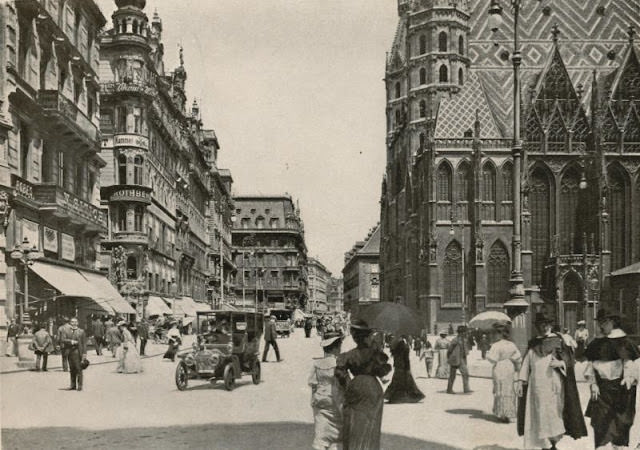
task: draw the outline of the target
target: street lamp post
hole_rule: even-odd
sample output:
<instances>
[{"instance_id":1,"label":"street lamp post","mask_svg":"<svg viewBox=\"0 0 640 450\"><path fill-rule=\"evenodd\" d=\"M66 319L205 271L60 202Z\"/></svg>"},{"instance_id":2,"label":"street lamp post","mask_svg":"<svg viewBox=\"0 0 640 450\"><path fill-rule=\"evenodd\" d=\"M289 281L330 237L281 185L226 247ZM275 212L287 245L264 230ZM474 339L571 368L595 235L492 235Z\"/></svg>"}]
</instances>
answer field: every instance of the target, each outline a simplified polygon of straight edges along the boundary
<instances>
[{"instance_id":1,"label":"street lamp post","mask_svg":"<svg viewBox=\"0 0 640 450\"><path fill-rule=\"evenodd\" d=\"M23 242L15 247L11 254L12 258L23 265L24 269L23 303L20 306L20 316L19 321L21 325L24 325L24 315L28 313L29 304L28 293L28 267L33 264L35 260L42 258L44 255L35 245L31 246L28 238L24 237Z\"/></svg>"},{"instance_id":2,"label":"street lamp post","mask_svg":"<svg viewBox=\"0 0 640 450\"><path fill-rule=\"evenodd\" d=\"M461 321L465 326L467 322L466 305L466 279L465 242L465 235L464 222L461 217L457 217L457 224L460 228L461 238L461 263L462 267L461 294L462 307L461 314ZM452 210L450 219L451 223L451 227L449 231L450 236L455 236L454 223L453 210ZM458 210L458 204L456 204L456 217Z\"/></svg>"}]
</instances>

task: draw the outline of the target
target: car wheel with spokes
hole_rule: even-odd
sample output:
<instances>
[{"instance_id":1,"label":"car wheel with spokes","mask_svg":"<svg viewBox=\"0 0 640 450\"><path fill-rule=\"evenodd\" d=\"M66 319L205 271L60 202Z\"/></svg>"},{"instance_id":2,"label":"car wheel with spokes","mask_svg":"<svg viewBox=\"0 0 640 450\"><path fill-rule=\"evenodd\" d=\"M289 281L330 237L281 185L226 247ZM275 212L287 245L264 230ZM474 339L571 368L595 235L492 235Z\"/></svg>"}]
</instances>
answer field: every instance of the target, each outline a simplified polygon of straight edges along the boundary
<instances>
[{"instance_id":1,"label":"car wheel with spokes","mask_svg":"<svg viewBox=\"0 0 640 450\"><path fill-rule=\"evenodd\" d=\"M179 391L183 391L187 388L188 384L188 368L184 362L180 362L176 367L175 378L176 385Z\"/></svg>"},{"instance_id":2,"label":"car wheel with spokes","mask_svg":"<svg viewBox=\"0 0 640 450\"><path fill-rule=\"evenodd\" d=\"M233 370L233 365L230 363L225 366L224 373L224 383L225 389L229 391L233 390L233 389L235 385L235 380Z\"/></svg>"},{"instance_id":3,"label":"car wheel with spokes","mask_svg":"<svg viewBox=\"0 0 640 450\"><path fill-rule=\"evenodd\" d=\"M254 364L252 372L252 380L255 385L259 384L261 380L261 369L260 362L256 361Z\"/></svg>"}]
</instances>

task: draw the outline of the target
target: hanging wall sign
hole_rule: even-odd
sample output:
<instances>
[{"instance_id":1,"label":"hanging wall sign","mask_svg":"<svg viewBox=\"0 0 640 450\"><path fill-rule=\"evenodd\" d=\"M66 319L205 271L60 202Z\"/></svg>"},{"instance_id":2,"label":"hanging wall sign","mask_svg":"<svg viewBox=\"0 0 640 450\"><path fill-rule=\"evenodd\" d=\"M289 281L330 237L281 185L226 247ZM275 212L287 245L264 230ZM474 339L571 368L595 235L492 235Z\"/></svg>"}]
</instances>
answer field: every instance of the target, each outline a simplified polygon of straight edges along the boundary
<instances>
[{"instance_id":1,"label":"hanging wall sign","mask_svg":"<svg viewBox=\"0 0 640 450\"><path fill-rule=\"evenodd\" d=\"M67 234L61 233L61 248L62 246L61 253L62 259L69 261L75 261L75 244L74 237Z\"/></svg>"}]
</instances>

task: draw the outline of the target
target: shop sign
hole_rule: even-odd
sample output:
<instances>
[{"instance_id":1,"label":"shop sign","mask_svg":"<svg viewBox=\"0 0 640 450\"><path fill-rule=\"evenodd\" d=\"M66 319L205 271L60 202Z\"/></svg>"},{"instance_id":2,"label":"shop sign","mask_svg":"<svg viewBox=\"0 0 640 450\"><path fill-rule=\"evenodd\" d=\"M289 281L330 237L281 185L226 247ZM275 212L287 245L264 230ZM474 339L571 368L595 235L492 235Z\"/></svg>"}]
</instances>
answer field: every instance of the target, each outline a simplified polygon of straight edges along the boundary
<instances>
[{"instance_id":1,"label":"shop sign","mask_svg":"<svg viewBox=\"0 0 640 450\"><path fill-rule=\"evenodd\" d=\"M78 198L67 192L62 192L60 197L58 195L58 204L63 207L77 214L78 216L86 218L105 227L106 227L106 219L103 211L93 205Z\"/></svg>"},{"instance_id":2,"label":"shop sign","mask_svg":"<svg viewBox=\"0 0 640 450\"><path fill-rule=\"evenodd\" d=\"M22 219L22 239L27 238L30 246L34 246L40 249L39 228L39 224L26 219Z\"/></svg>"},{"instance_id":3,"label":"shop sign","mask_svg":"<svg viewBox=\"0 0 640 450\"><path fill-rule=\"evenodd\" d=\"M58 231L45 226L44 231L43 237L44 235L43 244L44 250L53 252L57 253L59 248L58 245Z\"/></svg>"},{"instance_id":4,"label":"shop sign","mask_svg":"<svg viewBox=\"0 0 640 450\"><path fill-rule=\"evenodd\" d=\"M126 188L124 189L120 189L113 192L110 197L110 201L135 201L149 203L151 202L151 194L148 190L135 188Z\"/></svg>"},{"instance_id":5,"label":"shop sign","mask_svg":"<svg viewBox=\"0 0 640 450\"><path fill-rule=\"evenodd\" d=\"M25 180L15 175L12 175L13 179L13 183L16 195L26 198L30 200L35 200L33 190L33 185Z\"/></svg>"},{"instance_id":6,"label":"shop sign","mask_svg":"<svg viewBox=\"0 0 640 450\"><path fill-rule=\"evenodd\" d=\"M119 134L114 136L113 141L114 147L136 147L141 148L147 150L149 146L147 137L135 134Z\"/></svg>"},{"instance_id":7,"label":"shop sign","mask_svg":"<svg viewBox=\"0 0 640 450\"><path fill-rule=\"evenodd\" d=\"M62 251L61 253L62 259L69 261L75 261L75 244L74 237L65 233L61 233L61 239Z\"/></svg>"}]
</instances>

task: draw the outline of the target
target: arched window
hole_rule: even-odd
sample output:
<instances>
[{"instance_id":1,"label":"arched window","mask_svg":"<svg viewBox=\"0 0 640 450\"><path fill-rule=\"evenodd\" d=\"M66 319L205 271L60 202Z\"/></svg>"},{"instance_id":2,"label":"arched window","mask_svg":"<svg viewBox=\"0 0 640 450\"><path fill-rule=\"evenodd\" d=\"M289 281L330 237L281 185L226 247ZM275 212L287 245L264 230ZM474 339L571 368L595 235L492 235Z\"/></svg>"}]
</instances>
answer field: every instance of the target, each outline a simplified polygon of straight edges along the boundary
<instances>
[{"instance_id":1,"label":"arched window","mask_svg":"<svg viewBox=\"0 0 640 450\"><path fill-rule=\"evenodd\" d=\"M425 68L421 68L419 72L419 77L420 85L423 85L427 83L426 78L426 70Z\"/></svg>"},{"instance_id":2,"label":"arched window","mask_svg":"<svg viewBox=\"0 0 640 450\"><path fill-rule=\"evenodd\" d=\"M458 41L458 52L460 55L464 55L464 37L461 35L460 34Z\"/></svg>"},{"instance_id":3,"label":"arched window","mask_svg":"<svg viewBox=\"0 0 640 450\"><path fill-rule=\"evenodd\" d=\"M439 51L442 52L447 52L448 50L448 37L446 32L444 31L443 31L439 33L438 42Z\"/></svg>"},{"instance_id":4,"label":"arched window","mask_svg":"<svg viewBox=\"0 0 640 450\"><path fill-rule=\"evenodd\" d=\"M258 217L256 220L256 227L259 229L263 229L265 225L265 219L262 217Z\"/></svg>"},{"instance_id":5,"label":"arched window","mask_svg":"<svg viewBox=\"0 0 640 450\"><path fill-rule=\"evenodd\" d=\"M445 83L448 82L448 69L446 65L442 65L439 70L439 80L441 83Z\"/></svg>"},{"instance_id":6,"label":"arched window","mask_svg":"<svg viewBox=\"0 0 640 450\"><path fill-rule=\"evenodd\" d=\"M576 241L583 239L576 235L577 229L577 214L579 199L579 185L580 175L575 168L569 168L563 176L560 185L560 206L559 210L560 218L560 234L559 238L560 246L560 250L562 254L570 254L574 252Z\"/></svg>"},{"instance_id":7,"label":"arched window","mask_svg":"<svg viewBox=\"0 0 640 450\"><path fill-rule=\"evenodd\" d=\"M463 85L464 83L464 72L462 68L459 68L458 73L458 83L459 85Z\"/></svg>"},{"instance_id":8,"label":"arched window","mask_svg":"<svg viewBox=\"0 0 640 450\"><path fill-rule=\"evenodd\" d=\"M144 208L141 206L136 206L134 210L134 231L140 232L143 231L144 213Z\"/></svg>"},{"instance_id":9,"label":"arched window","mask_svg":"<svg viewBox=\"0 0 640 450\"><path fill-rule=\"evenodd\" d=\"M626 266L626 250L628 246L626 223L626 215L627 203L626 180L622 173L617 168L613 168L608 171L610 199L609 208L610 232L611 262L611 270L615 270Z\"/></svg>"},{"instance_id":10,"label":"arched window","mask_svg":"<svg viewBox=\"0 0 640 450\"><path fill-rule=\"evenodd\" d=\"M443 293L442 304L462 304L462 253L460 245L456 241L452 241L447 247L445 251L445 256L443 264Z\"/></svg>"},{"instance_id":11,"label":"arched window","mask_svg":"<svg viewBox=\"0 0 640 450\"><path fill-rule=\"evenodd\" d=\"M512 216L513 184L513 168L512 163L508 162L503 165L501 172L502 189L501 194L502 199L501 220L512 220Z\"/></svg>"},{"instance_id":12,"label":"arched window","mask_svg":"<svg viewBox=\"0 0 640 450\"><path fill-rule=\"evenodd\" d=\"M118 178L119 184L127 184L127 159L125 155L121 154L118 158Z\"/></svg>"},{"instance_id":13,"label":"arched window","mask_svg":"<svg viewBox=\"0 0 640 450\"><path fill-rule=\"evenodd\" d=\"M394 87L395 91L395 97L396 99L401 97L401 86L399 82L396 82Z\"/></svg>"},{"instance_id":14,"label":"arched window","mask_svg":"<svg viewBox=\"0 0 640 450\"><path fill-rule=\"evenodd\" d=\"M422 99L419 103L419 117L422 118L426 117L426 102L423 100Z\"/></svg>"},{"instance_id":15,"label":"arched window","mask_svg":"<svg viewBox=\"0 0 640 450\"><path fill-rule=\"evenodd\" d=\"M437 171L437 184L436 189L438 206L437 209L437 216L438 220L449 220L450 218L452 197L452 173L449 165L445 163L441 163Z\"/></svg>"},{"instance_id":16,"label":"arched window","mask_svg":"<svg viewBox=\"0 0 640 450\"><path fill-rule=\"evenodd\" d=\"M483 220L489 220L491 221L496 220L496 211L495 207L496 195L496 174L494 166L490 163L486 163L483 168L482 173L482 187L481 191L483 204Z\"/></svg>"},{"instance_id":17,"label":"arched window","mask_svg":"<svg viewBox=\"0 0 640 450\"><path fill-rule=\"evenodd\" d=\"M134 184L139 185L143 185L143 158L140 156L135 156L134 161Z\"/></svg>"},{"instance_id":18,"label":"arched window","mask_svg":"<svg viewBox=\"0 0 640 450\"><path fill-rule=\"evenodd\" d=\"M274 229L279 227L279 219L277 218L273 218L271 219L270 220L270 224L271 228L275 228Z\"/></svg>"},{"instance_id":19,"label":"arched window","mask_svg":"<svg viewBox=\"0 0 640 450\"><path fill-rule=\"evenodd\" d=\"M129 256L126 261L126 271L127 279L137 279L138 277L138 273L137 260L135 256Z\"/></svg>"},{"instance_id":20,"label":"arched window","mask_svg":"<svg viewBox=\"0 0 640 450\"><path fill-rule=\"evenodd\" d=\"M470 167L467 161L463 161L459 166L457 170L456 185L456 201L467 201L469 196L470 178Z\"/></svg>"},{"instance_id":21,"label":"arched window","mask_svg":"<svg viewBox=\"0 0 640 450\"><path fill-rule=\"evenodd\" d=\"M421 55L426 53L426 36L424 35L420 35L419 38L419 52Z\"/></svg>"},{"instance_id":22,"label":"arched window","mask_svg":"<svg viewBox=\"0 0 640 450\"><path fill-rule=\"evenodd\" d=\"M565 277L562 286L563 309L564 313L563 322L565 326L571 330L575 330L578 320L585 320L584 309L583 282L581 277L576 272L569 272Z\"/></svg>"},{"instance_id":23,"label":"arched window","mask_svg":"<svg viewBox=\"0 0 640 450\"><path fill-rule=\"evenodd\" d=\"M509 256L506 248L500 241L496 241L492 246L487 261L487 289L488 303L502 304L509 299L510 280L510 265Z\"/></svg>"},{"instance_id":24,"label":"arched window","mask_svg":"<svg viewBox=\"0 0 640 450\"><path fill-rule=\"evenodd\" d=\"M535 286L541 283L543 269L546 261L549 256L551 229L551 191L549 178L542 169L535 169L530 178L530 183L529 200L531 215L531 247L533 259L532 262L532 281Z\"/></svg>"}]
</instances>

